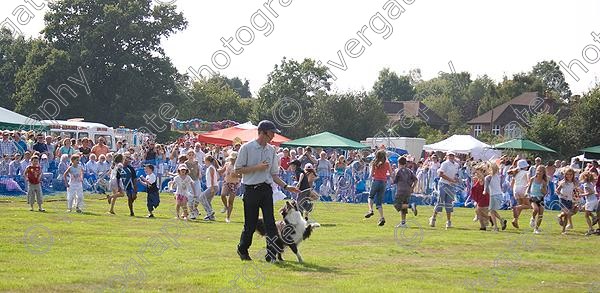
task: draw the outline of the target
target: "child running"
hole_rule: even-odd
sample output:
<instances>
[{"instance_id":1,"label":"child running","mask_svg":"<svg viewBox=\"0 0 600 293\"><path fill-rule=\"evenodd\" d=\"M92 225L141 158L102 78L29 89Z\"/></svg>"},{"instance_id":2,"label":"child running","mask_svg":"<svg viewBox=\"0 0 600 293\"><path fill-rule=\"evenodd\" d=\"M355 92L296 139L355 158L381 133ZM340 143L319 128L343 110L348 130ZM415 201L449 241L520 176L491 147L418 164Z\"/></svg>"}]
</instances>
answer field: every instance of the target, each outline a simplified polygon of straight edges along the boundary
<instances>
[{"instance_id":1,"label":"child running","mask_svg":"<svg viewBox=\"0 0 600 293\"><path fill-rule=\"evenodd\" d=\"M150 164L146 164L144 169L146 176L141 176L140 181L142 185L146 186L147 196L147 206L149 214L146 216L149 218L154 218L153 211L158 207L160 202L159 193L159 189L157 185L157 178L154 172L154 166Z\"/></svg>"},{"instance_id":2,"label":"child running","mask_svg":"<svg viewBox=\"0 0 600 293\"><path fill-rule=\"evenodd\" d=\"M206 183L207 189L201 193L200 199L203 206L207 214L204 218L205 221L215 221L215 213L212 206L212 201L219 185L218 180L218 173L215 166L217 162L212 155L206 155L204 162L207 167L206 172Z\"/></svg>"},{"instance_id":3,"label":"child running","mask_svg":"<svg viewBox=\"0 0 600 293\"><path fill-rule=\"evenodd\" d=\"M370 192L368 199L369 212L365 214L364 218L369 218L374 215L373 210L374 202L379 212L380 218L378 222L378 226L382 226L385 224L385 220L382 205L383 199L385 195L387 177L392 173L391 166L387 159L386 150L379 150L376 154L375 159L371 165L371 170L372 182Z\"/></svg>"},{"instance_id":4,"label":"child running","mask_svg":"<svg viewBox=\"0 0 600 293\"><path fill-rule=\"evenodd\" d=\"M504 219L499 215L498 210L500 210L502 202L502 197L501 180L499 174L499 168L497 164L488 162L488 173L490 174L485 177L484 188L484 192L488 194L490 198L489 208L491 216L492 223L496 232L499 230L497 220L499 220L502 230L506 230L507 221L508 220Z\"/></svg>"},{"instance_id":5,"label":"child running","mask_svg":"<svg viewBox=\"0 0 600 293\"><path fill-rule=\"evenodd\" d=\"M63 178L65 185L67 189L67 202L68 208L67 212L71 212L74 199L76 202L76 212L81 214L83 206L83 173L84 175L83 167L79 163L80 158L78 154L76 154L71 156L71 164L63 174ZM69 178L67 183L67 177Z\"/></svg>"},{"instance_id":6,"label":"child running","mask_svg":"<svg viewBox=\"0 0 600 293\"><path fill-rule=\"evenodd\" d=\"M533 211L532 218L530 225L534 229L534 233L538 234L541 232L539 228L543 219L544 206L543 201L544 201L544 197L548 190L548 179L546 173L545 167L541 165L536 168L536 172L534 177L530 178L529 183L527 188L527 192L530 198Z\"/></svg>"},{"instance_id":7,"label":"child running","mask_svg":"<svg viewBox=\"0 0 600 293\"><path fill-rule=\"evenodd\" d=\"M480 164L475 167L474 174L474 183L471 188L471 195L473 199L476 203L476 216L480 223L480 230L486 231L488 223L490 219L489 214L490 197L488 193L484 193L484 186L486 170L486 166L484 164Z\"/></svg>"},{"instance_id":8,"label":"child running","mask_svg":"<svg viewBox=\"0 0 600 293\"><path fill-rule=\"evenodd\" d=\"M191 197L192 192L196 193L195 192L192 179L188 174L188 167L184 164L180 164L177 169L178 175L174 177L172 181L169 184L169 189L176 187L175 193L176 205L176 218L179 219L187 220L188 216L188 211L187 206L188 198ZM183 209L183 213L182 218L179 210Z\"/></svg>"},{"instance_id":9,"label":"child running","mask_svg":"<svg viewBox=\"0 0 600 293\"><path fill-rule=\"evenodd\" d=\"M591 235L595 233L594 228L593 228L595 224L592 219L593 217L593 213L597 211L598 205L598 200L596 196L595 187L593 183L594 181L594 176L592 172L586 171L580 174L580 180L582 183L582 191L581 195L585 200L584 211L585 209L585 216L589 229L585 235L587 236Z\"/></svg>"},{"instance_id":10,"label":"child running","mask_svg":"<svg viewBox=\"0 0 600 293\"><path fill-rule=\"evenodd\" d=\"M414 174L410 169L406 168L407 161L405 157L400 157L398 160L398 169L394 177L393 182L397 187L396 194L394 202L394 206L397 211L401 213L401 224L396 227L406 228L406 215L408 212L408 208L410 207L414 215L417 216L417 211L416 206L414 202L409 205L409 201L412 193L417 183L417 178Z\"/></svg>"},{"instance_id":11,"label":"child running","mask_svg":"<svg viewBox=\"0 0 600 293\"><path fill-rule=\"evenodd\" d=\"M42 176L41 167L39 163L39 157L34 155L31 159L31 163L25 170L25 179L28 186L27 191L27 195L28 203L30 206L30 211L33 211L34 202L38 201L37 202L38 206L38 211L43 212L46 211L42 208L43 198L41 186L41 180Z\"/></svg>"},{"instance_id":12,"label":"child running","mask_svg":"<svg viewBox=\"0 0 600 293\"><path fill-rule=\"evenodd\" d=\"M562 232L561 234L565 235L568 223L572 223L573 200L577 187L575 180L575 173L573 169L567 167L565 174L564 179L559 182L556 191L559 198L561 210L560 214L557 218L559 224L562 228Z\"/></svg>"},{"instance_id":13,"label":"child running","mask_svg":"<svg viewBox=\"0 0 600 293\"><path fill-rule=\"evenodd\" d=\"M224 205L226 209L226 215L225 222L230 224L230 219L233 207L233 204L238 192L240 186L240 182L241 176L234 171L235 162L237 158L238 153L234 151L229 154L226 164L219 170L220 174L222 171L224 178L224 182L222 187L221 196Z\"/></svg>"},{"instance_id":14,"label":"child running","mask_svg":"<svg viewBox=\"0 0 600 293\"><path fill-rule=\"evenodd\" d=\"M122 164L123 160L123 154L117 154L113 159L112 165L110 170L109 189L112 193L112 195L107 195L107 200L110 205L109 214L115 214L114 210L114 206L116 201L116 198L124 196L124 188L122 180L121 182L121 177L123 166Z\"/></svg>"}]
</instances>

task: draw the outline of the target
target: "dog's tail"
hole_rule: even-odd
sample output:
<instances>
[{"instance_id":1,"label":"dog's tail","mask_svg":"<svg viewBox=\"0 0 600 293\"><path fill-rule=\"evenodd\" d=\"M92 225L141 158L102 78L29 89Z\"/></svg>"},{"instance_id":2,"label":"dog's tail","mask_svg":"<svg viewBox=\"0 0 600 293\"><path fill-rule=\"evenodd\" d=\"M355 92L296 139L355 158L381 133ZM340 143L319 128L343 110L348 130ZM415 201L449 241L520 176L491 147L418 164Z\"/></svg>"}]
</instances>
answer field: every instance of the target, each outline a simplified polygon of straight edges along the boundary
<instances>
[{"instance_id":1,"label":"dog's tail","mask_svg":"<svg viewBox=\"0 0 600 293\"><path fill-rule=\"evenodd\" d=\"M256 225L256 231L259 235L264 236L266 235L266 228L264 220L261 218L259 218Z\"/></svg>"},{"instance_id":2,"label":"dog's tail","mask_svg":"<svg viewBox=\"0 0 600 293\"><path fill-rule=\"evenodd\" d=\"M303 240L304 240L308 239L311 235L313 230L321 226L319 223L315 222L316 223L312 223L308 224L303 234Z\"/></svg>"}]
</instances>

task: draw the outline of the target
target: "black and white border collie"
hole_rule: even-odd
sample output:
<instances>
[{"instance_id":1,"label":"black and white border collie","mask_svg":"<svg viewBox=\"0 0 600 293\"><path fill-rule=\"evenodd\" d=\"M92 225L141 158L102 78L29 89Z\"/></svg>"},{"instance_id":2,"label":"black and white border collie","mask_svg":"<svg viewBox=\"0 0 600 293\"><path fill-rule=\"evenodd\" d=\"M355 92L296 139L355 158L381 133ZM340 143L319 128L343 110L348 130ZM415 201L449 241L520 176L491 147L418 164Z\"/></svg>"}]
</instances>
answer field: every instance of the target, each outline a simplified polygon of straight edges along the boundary
<instances>
[{"instance_id":1,"label":"black and white border collie","mask_svg":"<svg viewBox=\"0 0 600 293\"><path fill-rule=\"evenodd\" d=\"M282 253L284 246L288 246L295 254L297 256L298 262L302 263L303 261L301 254L299 253L298 246L302 241L309 238L315 228L320 227L320 223L308 223L303 217L295 201L290 202L286 200L286 204L279 211L283 217L283 221L276 222L278 236L275 243L279 248L277 251L277 259L283 262ZM266 236L266 227L263 219L259 218L256 228L256 231L262 236Z\"/></svg>"}]
</instances>

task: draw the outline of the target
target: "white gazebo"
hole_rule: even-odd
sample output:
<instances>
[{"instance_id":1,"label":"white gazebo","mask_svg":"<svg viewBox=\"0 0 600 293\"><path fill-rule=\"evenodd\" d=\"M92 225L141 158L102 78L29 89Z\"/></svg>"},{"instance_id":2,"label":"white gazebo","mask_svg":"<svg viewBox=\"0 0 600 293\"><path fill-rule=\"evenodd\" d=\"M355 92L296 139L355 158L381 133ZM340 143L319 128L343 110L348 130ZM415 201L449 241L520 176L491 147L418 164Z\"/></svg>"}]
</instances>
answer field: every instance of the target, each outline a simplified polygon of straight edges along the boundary
<instances>
[{"instance_id":1,"label":"white gazebo","mask_svg":"<svg viewBox=\"0 0 600 293\"><path fill-rule=\"evenodd\" d=\"M489 160L489 159L501 157L501 151L492 149L490 145L484 143L469 135L454 135L437 143L426 145L422 148L426 151L440 151L444 152L451 151L456 153L469 154L475 159Z\"/></svg>"}]
</instances>

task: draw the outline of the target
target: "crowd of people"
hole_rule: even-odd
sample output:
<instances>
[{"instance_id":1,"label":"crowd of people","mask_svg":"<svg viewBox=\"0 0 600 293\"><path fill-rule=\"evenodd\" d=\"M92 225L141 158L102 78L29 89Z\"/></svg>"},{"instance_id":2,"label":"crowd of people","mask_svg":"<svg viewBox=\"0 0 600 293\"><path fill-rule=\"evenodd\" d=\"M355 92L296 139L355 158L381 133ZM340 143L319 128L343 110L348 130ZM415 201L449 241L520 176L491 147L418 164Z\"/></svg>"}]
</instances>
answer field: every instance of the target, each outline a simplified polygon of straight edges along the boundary
<instances>
[{"instance_id":1,"label":"crowd of people","mask_svg":"<svg viewBox=\"0 0 600 293\"><path fill-rule=\"evenodd\" d=\"M357 189L368 194L368 211L364 218L374 216L374 205L379 214L378 225L383 226L385 221L382 205L386 191L394 193L394 207L401 215L403 226L409 209L417 216L417 206L414 195L434 194L434 209L428 223L434 228L439 213L446 210L446 228L452 228L452 212L460 193L466 205L476 205L476 217L484 231L490 223L495 231L505 230L509 219L498 212L506 208L513 211L511 225L519 229L519 218L525 210L532 209L530 224L535 233L540 233L544 211L544 198L558 196L562 214L557 219L564 233L573 227L572 216L579 211L584 212L588 226L588 234L595 233L598 209L598 162L594 161L584 165L577 160L570 165L565 161L552 161L544 165L539 157L532 161L519 157L513 158L503 157L491 162L484 162L450 152L440 159L441 153L426 153L419 161L409 155L402 156L392 164L384 147L377 150L355 150L345 151L309 147L279 148L277 152L281 179L286 183L297 187L300 192L296 195L284 190L279 199L292 198L299 202L304 216L308 219L312 203L327 196L333 201L354 202ZM129 212L133 216L133 207L140 186L147 192L148 217L154 217L154 211L160 204L160 190L174 191L178 217L185 219L198 219L201 213L198 207L203 207L206 221L214 221L217 217L211 200L216 196L221 197L226 222L230 221L235 198L244 192L240 181L241 176L234 168L241 142L228 146L209 145L196 141L195 135L187 134L169 144L158 144L150 139L139 146L128 146L127 141L116 141L115 151L111 151L102 136L95 141L85 138L79 140L46 135L40 133L3 131L0 143L0 175L6 186L23 184L31 210L36 202L40 211L44 211L42 206L44 181L58 191L62 185L67 191L67 211L81 212L84 207L84 190L107 194L108 213L114 214L117 198L127 197Z\"/></svg>"}]
</instances>

